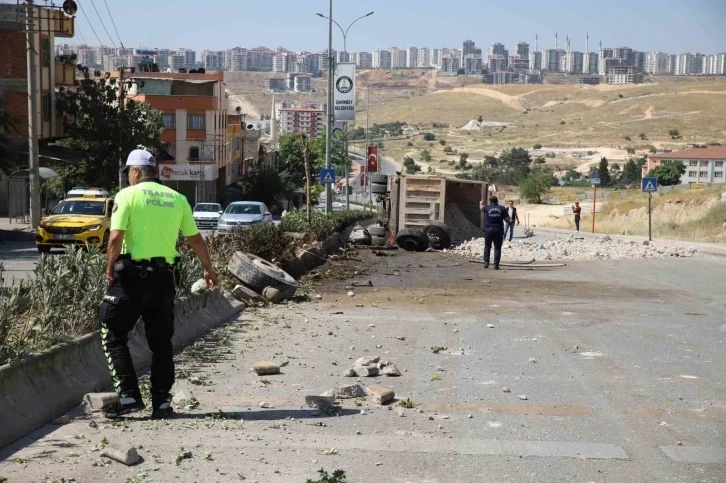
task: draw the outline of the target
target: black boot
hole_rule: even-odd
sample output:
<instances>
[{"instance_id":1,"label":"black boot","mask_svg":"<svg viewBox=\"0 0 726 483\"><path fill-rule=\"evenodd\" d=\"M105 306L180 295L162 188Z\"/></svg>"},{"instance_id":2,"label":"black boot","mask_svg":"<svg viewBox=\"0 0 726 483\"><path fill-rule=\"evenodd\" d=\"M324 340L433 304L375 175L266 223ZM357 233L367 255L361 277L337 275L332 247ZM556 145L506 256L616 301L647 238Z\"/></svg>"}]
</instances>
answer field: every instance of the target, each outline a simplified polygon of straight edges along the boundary
<instances>
[{"instance_id":1,"label":"black boot","mask_svg":"<svg viewBox=\"0 0 726 483\"><path fill-rule=\"evenodd\" d=\"M119 417L125 415L141 411L145 409L145 405L140 397L137 399L133 397L129 397L127 398L121 398L112 406L102 409L104 416L110 419L114 419Z\"/></svg>"},{"instance_id":2,"label":"black boot","mask_svg":"<svg viewBox=\"0 0 726 483\"><path fill-rule=\"evenodd\" d=\"M174 414L173 408L171 406L171 398L169 395L161 396L156 396L152 395L152 412L151 419L166 419L171 418Z\"/></svg>"}]
</instances>

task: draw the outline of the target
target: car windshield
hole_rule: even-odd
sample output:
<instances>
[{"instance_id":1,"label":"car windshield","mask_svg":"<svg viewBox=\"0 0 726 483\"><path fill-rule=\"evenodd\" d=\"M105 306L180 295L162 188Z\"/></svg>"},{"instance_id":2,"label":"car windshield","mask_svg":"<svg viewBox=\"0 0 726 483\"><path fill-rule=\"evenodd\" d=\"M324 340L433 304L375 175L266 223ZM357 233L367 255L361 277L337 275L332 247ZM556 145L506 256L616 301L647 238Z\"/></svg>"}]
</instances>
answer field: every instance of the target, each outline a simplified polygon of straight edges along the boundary
<instances>
[{"instance_id":1,"label":"car windshield","mask_svg":"<svg viewBox=\"0 0 726 483\"><path fill-rule=\"evenodd\" d=\"M53 215L67 214L78 215L101 216L105 215L105 203L97 201L61 201L52 211Z\"/></svg>"},{"instance_id":2,"label":"car windshield","mask_svg":"<svg viewBox=\"0 0 726 483\"><path fill-rule=\"evenodd\" d=\"M193 212L217 212L221 211L221 206L217 204L197 204L194 208Z\"/></svg>"},{"instance_id":3,"label":"car windshield","mask_svg":"<svg viewBox=\"0 0 726 483\"><path fill-rule=\"evenodd\" d=\"M239 214L258 215L262 214L261 206L256 204L232 204L227 207L226 214Z\"/></svg>"}]
</instances>

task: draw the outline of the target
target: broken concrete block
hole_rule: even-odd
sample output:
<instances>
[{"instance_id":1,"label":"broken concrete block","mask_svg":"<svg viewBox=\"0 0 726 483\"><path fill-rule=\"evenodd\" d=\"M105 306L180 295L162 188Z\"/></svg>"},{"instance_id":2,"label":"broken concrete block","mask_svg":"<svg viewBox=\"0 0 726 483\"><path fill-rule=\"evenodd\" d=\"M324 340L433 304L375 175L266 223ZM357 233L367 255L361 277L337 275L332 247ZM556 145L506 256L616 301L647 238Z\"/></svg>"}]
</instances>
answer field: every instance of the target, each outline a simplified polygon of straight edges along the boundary
<instances>
[{"instance_id":1,"label":"broken concrete block","mask_svg":"<svg viewBox=\"0 0 726 483\"><path fill-rule=\"evenodd\" d=\"M335 397L342 399L346 399L362 397L366 397L366 390L359 384L353 384L355 385L342 386L338 387L334 392Z\"/></svg>"},{"instance_id":2,"label":"broken concrete block","mask_svg":"<svg viewBox=\"0 0 726 483\"><path fill-rule=\"evenodd\" d=\"M366 356L360 358L356 360L355 365L358 366L363 366L375 364L379 362L380 361L380 357L374 356Z\"/></svg>"},{"instance_id":3,"label":"broken concrete block","mask_svg":"<svg viewBox=\"0 0 726 483\"><path fill-rule=\"evenodd\" d=\"M389 377L396 377L401 376L401 372L400 371L395 365L391 364L390 365L384 366L382 370L382 374Z\"/></svg>"},{"instance_id":4,"label":"broken concrete block","mask_svg":"<svg viewBox=\"0 0 726 483\"><path fill-rule=\"evenodd\" d=\"M370 386L366 388L366 392L373 402L380 405L385 404L391 401L395 398L395 393L393 389L384 387L376 386Z\"/></svg>"},{"instance_id":5,"label":"broken concrete block","mask_svg":"<svg viewBox=\"0 0 726 483\"><path fill-rule=\"evenodd\" d=\"M273 287L266 287L263 291L262 296L267 300L271 302L276 304L280 302L280 291Z\"/></svg>"},{"instance_id":6,"label":"broken concrete block","mask_svg":"<svg viewBox=\"0 0 726 483\"><path fill-rule=\"evenodd\" d=\"M173 396L172 401L174 405L179 406L183 404L188 400L189 400L195 397L194 396L190 391L179 391Z\"/></svg>"},{"instance_id":7,"label":"broken concrete block","mask_svg":"<svg viewBox=\"0 0 726 483\"><path fill-rule=\"evenodd\" d=\"M83 400L86 405L94 412L98 412L107 407L113 406L119 401L119 397L117 393L113 392L114 393L89 393L84 396Z\"/></svg>"},{"instance_id":8,"label":"broken concrete block","mask_svg":"<svg viewBox=\"0 0 726 483\"><path fill-rule=\"evenodd\" d=\"M134 447L129 443L124 442L122 443L112 443L104 448L104 450L101 454L101 456L109 458L128 466L136 465L140 460L140 458L135 447Z\"/></svg>"},{"instance_id":9,"label":"broken concrete block","mask_svg":"<svg viewBox=\"0 0 726 483\"><path fill-rule=\"evenodd\" d=\"M240 301L253 305L259 303L266 305L268 305L268 301L263 297L252 290L242 285L237 285L231 292L234 298Z\"/></svg>"},{"instance_id":10,"label":"broken concrete block","mask_svg":"<svg viewBox=\"0 0 726 483\"><path fill-rule=\"evenodd\" d=\"M351 369L346 370L343 375L345 377L356 377L357 375L354 369L350 368Z\"/></svg>"},{"instance_id":11,"label":"broken concrete block","mask_svg":"<svg viewBox=\"0 0 726 483\"><path fill-rule=\"evenodd\" d=\"M255 363L253 367L253 371L258 375L273 375L280 374L280 367L275 363L271 361L260 361Z\"/></svg>"},{"instance_id":12,"label":"broken concrete block","mask_svg":"<svg viewBox=\"0 0 726 483\"><path fill-rule=\"evenodd\" d=\"M353 368L358 377L376 377L379 373L379 369L375 366L361 366L355 365Z\"/></svg>"},{"instance_id":13,"label":"broken concrete block","mask_svg":"<svg viewBox=\"0 0 726 483\"><path fill-rule=\"evenodd\" d=\"M316 408L323 410L329 409L334 406L334 398L332 397L320 396L310 395L305 397L306 404L311 407Z\"/></svg>"}]
</instances>

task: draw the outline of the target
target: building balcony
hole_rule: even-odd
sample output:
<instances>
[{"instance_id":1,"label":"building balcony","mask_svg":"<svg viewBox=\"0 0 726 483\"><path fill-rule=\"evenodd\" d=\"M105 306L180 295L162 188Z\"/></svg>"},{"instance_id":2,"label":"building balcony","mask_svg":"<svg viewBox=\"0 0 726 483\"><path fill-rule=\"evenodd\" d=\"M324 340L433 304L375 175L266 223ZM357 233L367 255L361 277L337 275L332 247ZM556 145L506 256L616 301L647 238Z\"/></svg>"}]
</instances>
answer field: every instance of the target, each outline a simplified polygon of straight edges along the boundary
<instances>
[{"instance_id":1,"label":"building balcony","mask_svg":"<svg viewBox=\"0 0 726 483\"><path fill-rule=\"evenodd\" d=\"M62 10L58 9L43 9L48 11L51 26L50 30L54 32L56 37L67 38L71 38L75 36L75 27L74 18L66 16Z\"/></svg>"},{"instance_id":2,"label":"building balcony","mask_svg":"<svg viewBox=\"0 0 726 483\"><path fill-rule=\"evenodd\" d=\"M72 64L68 64L63 62L55 62L55 85L60 86L70 86L74 85L75 81L76 71L76 65Z\"/></svg>"}]
</instances>

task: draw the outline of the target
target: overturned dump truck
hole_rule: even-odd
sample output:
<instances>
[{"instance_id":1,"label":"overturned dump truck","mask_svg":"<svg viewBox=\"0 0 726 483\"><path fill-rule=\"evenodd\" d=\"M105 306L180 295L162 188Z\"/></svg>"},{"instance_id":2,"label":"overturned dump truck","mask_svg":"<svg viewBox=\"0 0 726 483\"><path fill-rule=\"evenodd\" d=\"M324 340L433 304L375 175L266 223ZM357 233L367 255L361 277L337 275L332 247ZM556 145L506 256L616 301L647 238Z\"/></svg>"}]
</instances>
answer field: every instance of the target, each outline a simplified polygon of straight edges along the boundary
<instances>
[{"instance_id":1,"label":"overturned dump truck","mask_svg":"<svg viewBox=\"0 0 726 483\"><path fill-rule=\"evenodd\" d=\"M389 228L389 241L393 244L397 238L399 245L406 242L406 238L399 236L402 230L422 231L427 232L433 248L445 248L448 243L441 243L436 247L438 233L447 238L440 230L444 228L441 223L445 224L448 232L449 241L454 244L482 236L483 220L479 206L480 200L488 200L488 186L487 182L455 179L438 176L418 175L403 175L392 178L390 191ZM415 238L415 232L410 235Z\"/></svg>"}]
</instances>

